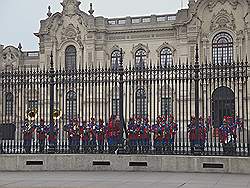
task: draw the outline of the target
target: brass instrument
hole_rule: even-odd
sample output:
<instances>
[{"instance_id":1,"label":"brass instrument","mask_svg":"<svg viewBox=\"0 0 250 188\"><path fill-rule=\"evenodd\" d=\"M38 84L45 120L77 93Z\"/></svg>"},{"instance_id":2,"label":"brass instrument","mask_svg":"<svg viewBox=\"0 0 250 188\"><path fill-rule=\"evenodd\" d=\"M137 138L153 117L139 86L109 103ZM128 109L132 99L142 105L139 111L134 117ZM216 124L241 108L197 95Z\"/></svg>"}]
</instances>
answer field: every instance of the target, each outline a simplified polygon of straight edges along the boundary
<instances>
[{"instance_id":1,"label":"brass instrument","mask_svg":"<svg viewBox=\"0 0 250 188\"><path fill-rule=\"evenodd\" d=\"M27 117L29 121L35 121L37 117L37 110L38 109L34 108L33 109L28 111L27 113Z\"/></svg>"},{"instance_id":2,"label":"brass instrument","mask_svg":"<svg viewBox=\"0 0 250 188\"><path fill-rule=\"evenodd\" d=\"M62 115L62 111L57 109L54 109L53 114L52 115L54 120L56 120L60 119Z\"/></svg>"}]
</instances>

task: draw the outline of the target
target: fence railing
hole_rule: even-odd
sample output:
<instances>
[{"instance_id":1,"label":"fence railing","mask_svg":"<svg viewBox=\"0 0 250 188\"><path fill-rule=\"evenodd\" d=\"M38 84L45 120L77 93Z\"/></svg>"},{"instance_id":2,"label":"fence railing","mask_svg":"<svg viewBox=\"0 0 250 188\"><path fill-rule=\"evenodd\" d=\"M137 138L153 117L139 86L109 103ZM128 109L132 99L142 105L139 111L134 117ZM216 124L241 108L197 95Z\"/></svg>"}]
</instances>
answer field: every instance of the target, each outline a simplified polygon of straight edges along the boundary
<instances>
[{"instance_id":1,"label":"fence railing","mask_svg":"<svg viewBox=\"0 0 250 188\"><path fill-rule=\"evenodd\" d=\"M5 153L114 153L117 149L126 153L164 154L193 154L216 155L230 155L245 156L249 155L249 147L250 141L249 137L248 98L248 62L234 62L223 64L199 63L197 50L195 63L184 62L163 66L147 65L139 67L125 67L122 62L115 68L80 68L73 70L55 69L52 59L50 69L27 69L7 70L1 71L0 86L0 131L1 143L0 152Z\"/></svg>"}]
</instances>

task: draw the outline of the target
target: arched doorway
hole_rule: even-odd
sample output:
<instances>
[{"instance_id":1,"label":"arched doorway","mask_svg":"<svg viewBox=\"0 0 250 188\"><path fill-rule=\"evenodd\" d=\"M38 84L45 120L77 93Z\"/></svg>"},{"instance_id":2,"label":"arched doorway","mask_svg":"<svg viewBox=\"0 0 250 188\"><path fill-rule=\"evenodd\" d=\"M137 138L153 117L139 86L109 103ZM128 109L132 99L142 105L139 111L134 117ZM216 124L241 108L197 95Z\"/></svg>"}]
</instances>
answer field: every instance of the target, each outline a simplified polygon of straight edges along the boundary
<instances>
[{"instance_id":1,"label":"arched doorway","mask_svg":"<svg viewBox=\"0 0 250 188\"><path fill-rule=\"evenodd\" d=\"M235 114L235 95L233 91L230 88L223 86L216 89L215 90L212 95L212 117L214 124L215 127L217 127L221 125L223 121L223 117L226 116L234 116Z\"/></svg>"}]
</instances>

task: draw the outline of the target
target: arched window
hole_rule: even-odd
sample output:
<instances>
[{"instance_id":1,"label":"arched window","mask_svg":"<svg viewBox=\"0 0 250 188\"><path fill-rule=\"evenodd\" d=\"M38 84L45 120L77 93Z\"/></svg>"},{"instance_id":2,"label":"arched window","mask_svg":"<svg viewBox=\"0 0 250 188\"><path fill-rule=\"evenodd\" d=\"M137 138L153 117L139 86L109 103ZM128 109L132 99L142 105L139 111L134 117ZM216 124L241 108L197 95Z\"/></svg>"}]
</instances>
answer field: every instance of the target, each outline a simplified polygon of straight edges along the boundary
<instances>
[{"instance_id":1,"label":"arched window","mask_svg":"<svg viewBox=\"0 0 250 188\"><path fill-rule=\"evenodd\" d=\"M146 116L147 114L147 107L146 94L145 90L141 88L142 89L138 89L136 92L136 115L142 116Z\"/></svg>"},{"instance_id":2,"label":"arched window","mask_svg":"<svg viewBox=\"0 0 250 188\"><path fill-rule=\"evenodd\" d=\"M112 52L111 57L111 64L112 68L118 68L121 56L121 52L118 50L116 50Z\"/></svg>"},{"instance_id":3,"label":"arched window","mask_svg":"<svg viewBox=\"0 0 250 188\"><path fill-rule=\"evenodd\" d=\"M6 111L6 115L13 115L13 97L14 99L12 92L11 94L10 92L6 94L6 105L5 107Z\"/></svg>"},{"instance_id":4,"label":"arched window","mask_svg":"<svg viewBox=\"0 0 250 188\"><path fill-rule=\"evenodd\" d=\"M144 49L140 49L136 51L135 56L135 66L139 68L143 68L147 62L147 54L145 50Z\"/></svg>"},{"instance_id":5,"label":"arched window","mask_svg":"<svg viewBox=\"0 0 250 188\"><path fill-rule=\"evenodd\" d=\"M225 32L222 32L218 34L214 37L212 44L212 57L213 63L217 64L220 63L224 64L231 63L233 60L233 40L230 34L229 34Z\"/></svg>"},{"instance_id":6,"label":"arched window","mask_svg":"<svg viewBox=\"0 0 250 188\"><path fill-rule=\"evenodd\" d=\"M66 95L66 114L68 119L71 119L76 118L77 114L77 96L76 92L72 91L68 91Z\"/></svg>"},{"instance_id":7,"label":"arched window","mask_svg":"<svg viewBox=\"0 0 250 188\"><path fill-rule=\"evenodd\" d=\"M71 45L67 47L65 51L65 69L68 70L72 70L76 69L76 48L72 45Z\"/></svg>"},{"instance_id":8,"label":"arched window","mask_svg":"<svg viewBox=\"0 0 250 188\"><path fill-rule=\"evenodd\" d=\"M160 53L160 62L162 67L164 67L168 65L171 65L173 60L172 56L172 52L170 48L163 48Z\"/></svg>"}]
</instances>

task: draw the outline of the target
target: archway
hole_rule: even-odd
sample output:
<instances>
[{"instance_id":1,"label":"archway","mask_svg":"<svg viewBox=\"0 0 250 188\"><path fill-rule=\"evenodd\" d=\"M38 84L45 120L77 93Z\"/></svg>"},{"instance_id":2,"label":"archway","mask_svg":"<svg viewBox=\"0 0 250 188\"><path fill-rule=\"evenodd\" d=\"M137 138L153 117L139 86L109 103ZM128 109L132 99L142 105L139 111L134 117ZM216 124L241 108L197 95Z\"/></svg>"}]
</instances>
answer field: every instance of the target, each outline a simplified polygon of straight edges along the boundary
<instances>
[{"instance_id":1,"label":"archway","mask_svg":"<svg viewBox=\"0 0 250 188\"><path fill-rule=\"evenodd\" d=\"M235 114L235 95L233 91L230 88L223 86L216 89L215 90L212 95L212 117L214 124L213 122L214 127L217 127L221 125L223 121L223 117L226 116L234 116Z\"/></svg>"}]
</instances>

